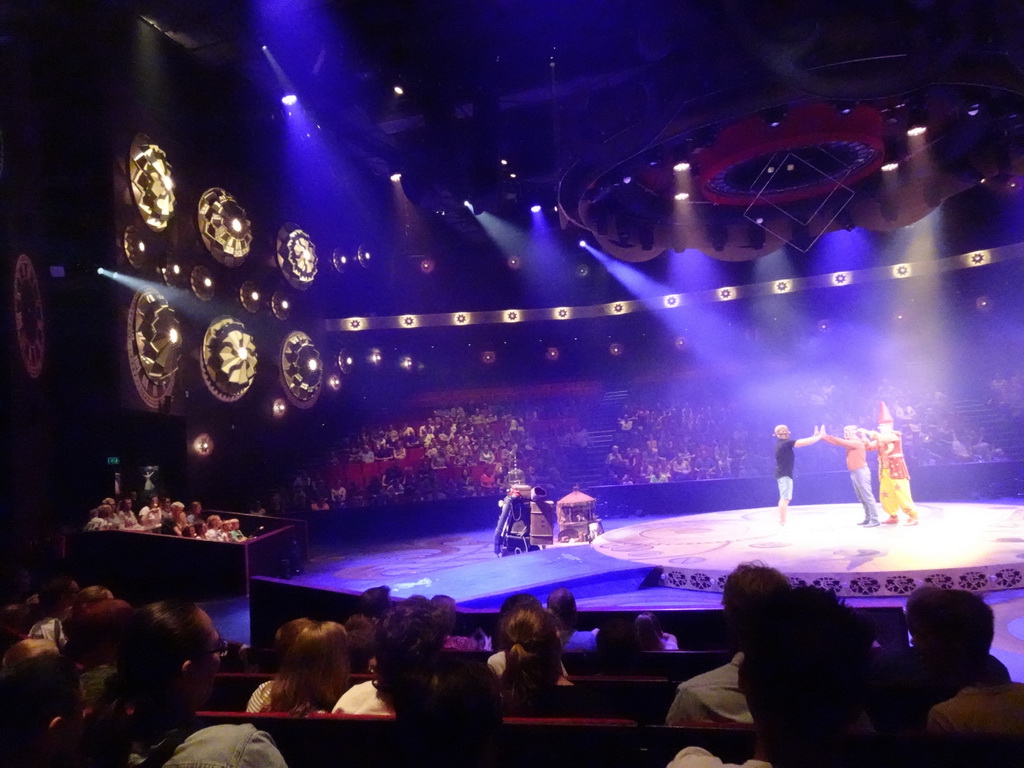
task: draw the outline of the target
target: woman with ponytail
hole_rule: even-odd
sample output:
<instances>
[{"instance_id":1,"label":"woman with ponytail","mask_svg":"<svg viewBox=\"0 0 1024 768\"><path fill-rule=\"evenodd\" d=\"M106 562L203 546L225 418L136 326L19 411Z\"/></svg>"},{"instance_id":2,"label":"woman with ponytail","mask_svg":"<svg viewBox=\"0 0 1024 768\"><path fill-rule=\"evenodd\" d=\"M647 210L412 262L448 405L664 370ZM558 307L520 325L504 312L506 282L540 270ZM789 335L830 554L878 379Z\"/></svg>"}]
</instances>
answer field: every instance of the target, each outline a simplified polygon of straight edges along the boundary
<instances>
[{"instance_id":1,"label":"woman with ponytail","mask_svg":"<svg viewBox=\"0 0 1024 768\"><path fill-rule=\"evenodd\" d=\"M201 728L194 715L208 700L226 646L207 614L192 603L174 600L154 603L137 609L127 624L119 648L116 674L109 680L106 694L94 713L86 735L92 764L96 768L174 768L186 765L202 765L208 768L285 768L285 762L269 736L250 725L223 725Z\"/></svg>"}]
</instances>

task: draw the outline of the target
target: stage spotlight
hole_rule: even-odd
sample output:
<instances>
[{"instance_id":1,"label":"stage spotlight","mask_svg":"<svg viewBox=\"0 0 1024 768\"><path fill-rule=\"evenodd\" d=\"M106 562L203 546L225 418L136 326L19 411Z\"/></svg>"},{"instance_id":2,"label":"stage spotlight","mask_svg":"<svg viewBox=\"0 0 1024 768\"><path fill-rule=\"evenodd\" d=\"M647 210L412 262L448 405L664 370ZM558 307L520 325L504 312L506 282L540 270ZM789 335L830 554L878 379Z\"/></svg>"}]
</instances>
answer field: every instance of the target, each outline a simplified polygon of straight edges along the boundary
<instances>
[{"instance_id":1,"label":"stage spotlight","mask_svg":"<svg viewBox=\"0 0 1024 768\"><path fill-rule=\"evenodd\" d=\"M927 131L927 127L923 125L915 125L907 130L907 136L914 137L922 135Z\"/></svg>"},{"instance_id":2,"label":"stage spotlight","mask_svg":"<svg viewBox=\"0 0 1024 768\"><path fill-rule=\"evenodd\" d=\"M348 257L341 248L335 248L332 253L331 262L338 273L344 273L348 263Z\"/></svg>"},{"instance_id":3,"label":"stage spotlight","mask_svg":"<svg viewBox=\"0 0 1024 768\"><path fill-rule=\"evenodd\" d=\"M374 365L379 365L382 360L382 354L379 348L372 348L368 356L368 362Z\"/></svg>"},{"instance_id":4,"label":"stage spotlight","mask_svg":"<svg viewBox=\"0 0 1024 768\"><path fill-rule=\"evenodd\" d=\"M818 332L825 332L829 330L831 326L830 322L826 319L818 320L817 327Z\"/></svg>"},{"instance_id":5,"label":"stage spotlight","mask_svg":"<svg viewBox=\"0 0 1024 768\"><path fill-rule=\"evenodd\" d=\"M209 301L215 296L214 283L211 273L208 268L203 265L196 265L192 270L190 276L190 284L193 294L202 301Z\"/></svg>"},{"instance_id":6,"label":"stage spotlight","mask_svg":"<svg viewBox=\"0 0 1024 768\"><path fill-rule=\"evenodd\" d=\"M328 385L332 390L337 391L341 388L341 377L337 374L331 374L328 378Z\"/></svg>"},{"instance_id":7,"label":"stage spotlight","mask_svg":"<svg viewBox=\"0 0 1024 768\"><path fill-rule=\"evenodd\" d=\"M241 287L239 294L240 302L246 310L252 313L258 312L260 308L260 293L255 283L251 281L244 281Z\"/></svg>"},{"instance_id":8,"label":"stage spotlight","mask_svg":"<svg viewBox=\"0 0 1024 768\"><path fill-rule=\"evenodd\" d=\"M194 453L200 456L207 456L211 454L213 450L213 441L209 434L205 433L202 433L193 440L192 446Z\"/></svg>"},{"instance_id":9,"label":"stage spotlight","mask_svg":"<svg viewBox=\"0 0 1024 768\"><path fill-rule=\"evenodd\" d=\"M396 96L400 96L404 95L404 91L403 87L399 85L395 85L393 88L393 91Z\"/></svg>"},{"instance_id":10,"label":"stage spotlight","mask_svg":"<svg viewBox=\"0 0 1024 768\"><path fill-rule=\"evenodd\" d=\"M688 347L688 342L686 338L682 336L677 336L674 341L674 345L677 350L682 351L686 350Z\"/></svg>"},{"instance_id":11,"label":"stage spotlight","mask_svg":"<svg viewBox=\"0 0 1024 768\"><path fill-rule=\"evenodd\" d=\"M281 380L288 398L292 403L301 408L309 408L315 403L319 396L323 379L322 366L319 352L308 335L301 331L292 331L285 339L282 345L280 357L280 366Z\"/></svg>"},{"instance_id":12,"label":"stage spotlight","mask_svg":"<svg viewBox=\"0 0 1024 768\"><path fill-rule=\"evenodd\" d=\"M294 94L285 94L281 99L282 104L286 106L292 106L297 103L297 96Z\"/></svg>"},{"instance_id":13,"label":"stage spotlight","mask_svg":"<svg viewBox=\"0 0 1024 768\"><path fill-rule=\"evenodd\" d=\"M550 347L546 349L545 358L550 361L557 361L560 357L561 353L559 347Z\"/></svg>"},{"instance_id":14,"label":"stage spotlight","mask_svg":"<svg viewBox=\"0 0 1024 768\"><path fill-rule=\"evenodd\" d=\"M677 172L685 171L690 169L690 162L683 161L678 163L673 166L673 170Z\"/></svg>"},{"instance_id":15,"label":"stage spotlight","mask_svg":"<svg viewBox=\"0 0 1024 768\"><path fill-rule=\"evenodd\" d=\"M521 258L517 255L512 255L507 258L506 262L509 268L513 270L517 270L521 268L522 264Z\"/></svg>"},{"instance_id":16,"label":"stage spotlight","mask_svg":"<svg viewBox=\"0 0 1024 768\"><path fill-rule=\"evenodd\" d=\"M894 171L899 167L899 163L896 161L891 161L886 163L881 166L881 170L885 172L889 172Z\"/></svg>"},{"instance_id":17,"label":"stage spotlight","mask_svg":"<svg viewBox=\"0 0 1024 768\"><path fill-rule=\"evenodd\" d=\"M578 244L580 248L584 248L584 250L587 246L587 242L584 240L580 240Z\"/></svg>"},{"instance_id":18,"label":"stage spotlight","mask_svg":"<svg viewBox=\"0 0 1024 768\"><path fill-rule=\"evenodd\" d=\"M271 310L275 317L280 320L286 320L290 313L290 303L283 292L279 291L275 291L271 298Z\"/></svg>"},{"instance_id":19,"label":"stage spotlight","mask_svg":"<svg viewBox=\"0 0 1024 768\"><path fill-rule=\"evenodd\" d=\"M198 225L203 242L212 256L220 263L229 267L237 267L244 262L249 252L252 240L251 223L245 211L233 196L222 188L214 187L205 191L200 199L198 207Z\"/></svg>"},{"instance_id":20,"label":"stage spotlight","mask_svg":"<svg viewBox=\"0 0 1024 768\"><path fill-rule=\"evenodd\" d=\"M273 401L272 408L272 413L275 418L279 418L283 417L287 409L287 404L283 398L277 398Z\"/></svg>"},{"instance_id":21,"label":"stage spotlight","mask_svg":"<svg viewBox=\"0 0 1024 768\"><path fill-rule=\"evenodd\" d=\"M503 166L507 166L508 164L508 160L506 159L502 159L501 158L500 163Z\"/></svg>"},{"instance_id":22,"label":"stage spotlight","mask_svg":"<svg viewBox=\"0 0 1024 768\"><path fill-rule=\"evenodd\" d=\"M542 207L539 205L532 205L530 209L531 213L537 214L536 213L541 213Z\"/></svg>"},{"instance_id":23,"label":"stage spotlight","mask_svg":"<svg viewBox=\"0 0 1024 768\"><path fill-rule=\"evenodd\" d=\"M357 250L356 259L357 263L364 269L369 269L371 258L371 254L367 248L361 245Z\"/></svg>"},{"instance_id":24,"label":"stage spotlight","mask_svg":"<svg viewBox=\"0 0 1024 768\"><path fill-rule=\"evenodd\" d=\"M496 360L496 353L490 350L487 350L481 353L481 361L485 364L489 365L494 363Z\"/></svg>"},{"instance_id":25,"label":"stage spotlight","mask_svg":"<svg viewBox=\"0 0 1024 768\"><path fill-rule=\"evenodd\" d=\"M390 175L390 181L395 182L395 183L400 182L402 177L401 173L397 173L397 172Z\"/></svg>"},{"instance_id":26,"label":"stage spotlight","mask_svg":"<svg viewBox=\"0 0 1024 768\"><path fill-rule=\"evenodd\" d=\"M128 225L125 230L123 236L123 245L125 256L132 267L139 269L148 266L152 260L147 257L146 243L142 240L140 230L134 225Z\"/></svg>"},{"instance_id":27,"label":"stage spotlight","mask_svg":"<svg viewBox=\"0 0 1024 768\"><path fill-rule=\"evenodd\" d=\"M412 370L414 366L413 360L410 356L406 355L401 358L399 362L400 367L407 372Z\"/></svg>"},{"instance_id":28,"label":"stage spotlight","mask_svg":"<svg viewBox=\"0 0 1024 768\"><path fill-rule=\"evenodd\" d=\"M345 350L343 349L338 352L337 362L340 372L346 375L350 373L353 369L354 363L354 358Z\"/></svg>"},{"instance_id":29,"label":"stage spotlight","mask_svg":"<svg viewBox=\"0 0 1024 768\"><path fill-rule=\"evenodd\" d=\"M989 312L992 308L992 302L989 297L983 295L978 297L975 303L976 309L980 312Z\"/></svg>"},{"instance_id":30,"label":"stage spotlight","mask_svg":"<svg viewBox=\"0 0 1024 768\"><path fill-rule=\"evenodd\" d=\"M419 268L422 273L426 274L430 274L434 271L436 264L432 258L428 257L425 257L419 260Z\"/></svg>"},{"instance_id":31,"label":"stage spotlight","mask_svg":"<svg viewBox=\"0 0 1024 768\"><path fill-rule=\"evenodd\" d=\"M575 270L575 276L580 279L584 279L590 275L590 269L589 265L585 264L578 264Z\"/></svg>"},{"instance_id":32,"label":"stage spotlight","mask_svg":"<svg viewBox=\"0 0 1024 768\"><path fill-rule=\"evenodd\" d=\"M674 195L674 199L678 201L684 201L690 198L689 193L685 192L679 192Z\"/></svg>"},{"instance_id":33,"label":"stage spotlight","mask_svg":"<svg viewBox=\"0 0 1024 768\"><path fill-rule=\"evenodd\" d=\"M617 357L622 355L624 351L624 347L621 343L615 342L617 343L612 343L609 347L609 352L613 357Z\"/></svg>"}]
</instances>

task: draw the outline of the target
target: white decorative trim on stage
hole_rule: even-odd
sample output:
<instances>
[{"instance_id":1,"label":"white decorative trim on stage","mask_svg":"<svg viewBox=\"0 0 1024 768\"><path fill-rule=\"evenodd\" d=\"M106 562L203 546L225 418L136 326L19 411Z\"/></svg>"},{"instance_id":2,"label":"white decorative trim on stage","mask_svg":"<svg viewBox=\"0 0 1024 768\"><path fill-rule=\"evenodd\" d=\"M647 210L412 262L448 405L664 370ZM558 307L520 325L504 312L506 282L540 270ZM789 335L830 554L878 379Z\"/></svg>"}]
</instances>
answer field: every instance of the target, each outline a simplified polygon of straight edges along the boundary
<instances>
[{"instance_id":1,"label":"white decorative trim on stage","mask_svg":"<svg viewBox=\"0 0 1024 768\"><path fill-rule=\"evenodd\" d=\"M921 524L909 527L903 517L898 524L866 528L855 525L864 515L859 504L822 505L790 507L786 527L780 527L775 507L707 513L639 523L607 532L592 543L596 550L612 557L663 567L662 585L705 592L722 592L726 576L742 561L761 560L789 575L794 584L820 586L847 597L902 596L927 583L945 589L957 588L978 592L1024 587L1024 507L1001 504L938 503L918 505Z\"/></svg>"}]
</instances>

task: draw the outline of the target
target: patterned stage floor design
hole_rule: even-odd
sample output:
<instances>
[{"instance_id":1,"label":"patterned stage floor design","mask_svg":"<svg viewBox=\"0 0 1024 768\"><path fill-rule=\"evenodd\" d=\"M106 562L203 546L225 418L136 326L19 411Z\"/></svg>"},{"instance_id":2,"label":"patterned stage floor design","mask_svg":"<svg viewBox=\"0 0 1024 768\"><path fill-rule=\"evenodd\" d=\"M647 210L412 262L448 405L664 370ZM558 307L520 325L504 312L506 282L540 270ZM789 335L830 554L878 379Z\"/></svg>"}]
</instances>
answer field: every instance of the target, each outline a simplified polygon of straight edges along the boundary
<instances>
[{"instance_id":1,"label":"patterned stage floor design","mask_svg":"<svg viewBox=\"0 0 1024 768\"><path fill-rule=\"evenodd\" d=\"M790 575L794 581L826 587L846 596L875 597L906 595L922 584L984 592L1024 587L1024 507L1010 504L976 503L919 503L920 525L884 525L867 529L855 525L864 515L859 504L791 506L786 527L779 526L776 507L719 512L648 521L607 531L592 546L602 554L636 563L662 566L664 586L707 592L721 592L726 575L740 562L760 559Z\"/></svg>"}]
</instances>

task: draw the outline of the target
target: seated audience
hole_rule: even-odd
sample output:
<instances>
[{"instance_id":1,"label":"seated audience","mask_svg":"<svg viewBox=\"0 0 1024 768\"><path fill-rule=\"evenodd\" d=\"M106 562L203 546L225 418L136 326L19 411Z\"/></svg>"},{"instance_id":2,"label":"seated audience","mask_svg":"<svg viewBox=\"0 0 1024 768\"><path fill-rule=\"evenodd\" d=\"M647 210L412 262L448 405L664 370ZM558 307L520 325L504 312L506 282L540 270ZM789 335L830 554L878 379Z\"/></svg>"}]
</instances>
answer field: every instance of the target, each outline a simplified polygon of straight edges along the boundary
<instances>
[{"instance_id":1,"label":"seated audience","mask_svg":"<svg viewBox=\"0 0 1024 768\"><path fill-rule=\"evenodd\" d=\"M506 666L506 652L509 646L507 637L504 632L504 626L509 617L520 608L543 611L540 601L534 596L527 593L516 593L506 598L500 607L497 622L497 630L495 638L495 646L498 650L487 659L487 663L494 673L500 677L504 673Z\"/></svg>"},{"instance_id":2,"label":"seated audience","mask_svg":"<svg viewBox=\"0 0 1024 768\"><path fill-rule=\"evenodd\" d=\"M39 607L42 618L31 627L28 637L52 640L60 649L68 642L61 623L68 618L79 589L77 583L68 576L55 576L47 580L39 590Z\"/></svg>"},{"instance_id":3,"label":"seated audience","mask_svg":"<svg viewBox=\"0 0 1024 768\"><path fill-rule=\"evenodd\" d=\"M837 768L840 742L862 710L873 637L872 627L858 618L852 610L840 604L832 592L808 586L769 593L760 604L744 638L744 654L739 673L740 687L748 702L756 734L755 760L746 765L766 764L788 768ZM669 768L721 765L710 753L700 747L689 747L678 753Z\"/></svg>"},{"instance_id":4,"label":"seated audience","mask_svg":"<svg viewBox=\"0 0 1024 768\"><path fill-rule=\"evenodd\" d=\"M90 519L86 524L84 530L88 532L104 530L113 530L119 527L118 523L114 518L114 511L112 507L105 504L101 504L92 511L92 515Z\"/></svg>"},{"instance_id":5,"label":"seated audience","mask_svg":"<svg viewBox=\"0 0 1024 768\"><path fill-rule=\"evenodd\" d=\"M161 506L160 497L156 495L152 495L149 500L149 505L143 507L140 511L138 517L139 522L142 527L149 530L155 530L161 527L163 516Z\"/></svg>"},{"instance_id":6,"label":"seated audience","mask_svg":"<svg viewBox=\"0 0 1024 768\"><path fill-rule=\"evenodd\" d=\"M228 531L225 530L225 525L222 519L219 515L210 515L207 520L207 530L205 534L205 539L210 541L225 542L230 540Z\"/></svg>"},{"instance_id":7,"label":"seated audience","mask_svg":"<svg viewBox=\"0 0 1024 768\"><path fill-rule=\"evenodd\" d=\"M277 629L274 639L274 651L279 665L287 654L298 636L306 629L314 625L313 620L306 618L300 618L285 623ZM265 711L269 703L273 680L269 680L259 685L251 696L246 708L247 712L256 712Z\"/></svg>"},{"instance_id":8,"label":"seated audience","mask_svg":"<svg viewBox=\"0 0 1024 768\"><path fill-rule=\"evenodd\" d=\"M577 631L577 624L578 616L575 598L570 590L563 588L557 588L549 594L547 601L547 609L555 618L559 627L559 635L564 651L571 652L579 651L587 652L596 650L597 642L595 634L591 631Z\"/></svg>"},{"instance_id":9,"label":"seated audience","mask_svg":"<svg viewBox=\"0 0 1024 768\"><path fill-rule=\"evenodd\" d=\"M395 606L382 620L376 632L376 666L373 680L355 685L339 698L333 709L337 713L387 716L394 715L394 695L398 692L420 684L430 673L442 650L445 634L438 610L423 596L413 596Z\"/></svg>"},{"instance_id":10,"label":"seated audience","mask_svg":"<svg viewBox=\"0 0 1024 768\"><path fill-rule=\"evenodd\" d=\"M358 598L355 613L365 616L375 623L383 619L392 610L392 603L390 597L390 587L383 585L365 590Z\"/></svg>"},{"instance_id":11,"label":"seated audience","mask_svg":"<svg viewBox=\"0 0 1024 768\"><path fill-rule=\"evenodd\" d=\"M495 752L502 721L501 699L498 681L485 665L454 658L441 657L434 666L423 684L395 694L395 711L399 742L410 765L423 764L442 766L446 768L482 768L499 764Z\"/></svg>"},{"instance_id":12,"label":"seated audience","mask_svg":"<svg viewBox=\"0 0 1024 768\"><path fill-rule=\"evenodd\" d=\"M240 520L235 518L224 521L224 531L226 532L229 541L238 542L244 541L248 538L240 531Z\"/></svg>"},{"instance_id":13,"label":"seated audience","mask_svg":"<svg viewBox=\"0 0 1024 768\"><path fill-rule=\"evenodd\" d=\"M663 631L655 614L650 612L642 612L636 618L634 622L641 651L670 651L679 650L677 638L673 635Z\"/></svg>"},{"instance_id":14,"label":"seated audience","mask_svg":"<svg viewBox=\"0 0 1024 768\"><path fill-rule=\"evenodd\" d=\"M942 672L960 690L953 697L932 707L928 714L927 729L932 732L961 732L1024 735L1024 684L1011 682L1004 669L994 668L989 661L990 648L994 633L994 618L992 610L979 596L964 590L936 590L929 590L917 603L914 620L910 627L914 643L929 667Z\"/></svg>"},{"instance_id":15,"label":"seated audience","mask_svg":"<svg viewBox=\"0 0 1024 768\"><path fill-rule=\"evenodd\" d=\"M444 649L451 650L473 651L490 649L490 640L482 630L478 628L472 636L458 636L453 634L456 627L458 618L456 601L448 595L436 595L430 600L438 609L443 625L445 633Z\"/></svg>"},{"instance_id":16,"label":"seated audience","mask_svg":"<svg viewBox=\"0 0 1024 768\"><path fill-rule=\"evenodd\" d=\"M370 672L371 662L375 656L375 624L365 616L358 614L349 617L344 626L348 637L350 665L351 672L355 674L364 674Z\"/></svg>"},{"instance_id":17,"label":"seated audience","mask_svg":"<svg viewBox=\"0 0 1024 768\"><path fill-rule=\"evenodd\" d=\"M705 721L747 724L752 724L752 715L741 687L739 671L744 658L745 644L751 633L753 620L759 614L760 606L767 598L791 588L788 578L780 572L760 562L750 562L741 564L727 577L722 598L724 615L737 652L730 663L682 682L666 717L666 725Z\"/></svg>"},{"instance_id":18,"label":"seated audience","mask_svg":"<svg viewBox=\"0 0 1024 768\"><path fill-rule=\"evenodd\" d=\"M300 717L312 713L328 713L348 688L350 671L346 631L342 625L328 621L314 621L304 627L294 639L283 658L279 670L271 684L268 704L260 711L281 712Z\"/></svg>"},{"instance_id":19,"label":"seated audience","mask_svg":"<svg viewBox=\"0 0 1024 768\"><path fill-rule=\"evenodd\" d=\"M641 652L634 622L622 617L615 617L603 624L596 635L597 664L599 673L605 675L635 675L641 673Z\"/></svg>"},{"instance_id":20,"label":"seated audience","mask_svg":"<svg viewBox=\"0 0 1024 768\"><path fill-rule=\"evenodd\" d=\"M72 662L55 654L23 660L0 673L0 764L6 768L61 768L76 765L80 754L83 708L76 669Z\"/></svg>"},{"instance_id":21,"label":"seated audience","mask_svg":"<svg viewBox=\"0 0 1024 768\"><path fill-rule=\"evenodd\" d=\"M86 603L75 608L66 624L68 640L64 653L79 665L81 672L81 686L86 707L93 708L99 701L107 681L116 672L117 652L121 637L133 611L127 602L112 598Z\"/></svg>"},{"instance_id":22,"label":"seated audience","mask_svg":"<svg viewBox=\"0 0 1024 768\"><path fill-rule=\"evenodd\" d=\"M32 638L27 638L19 641L10 646L5 652L0 663L0 668L8 669L27 659L50 655L60 655L60 650L52 640Z\"/></svg>"},{"instance_id":23,"label":"seated audience","mask_svg":"<svg viewBox=\"0 0 1024 768\"><path fill-rule=\"evenodd\" d=\"M503 712L508 716L545 717L597 716L611 712L610 705L592 691L582 690L573 686L566 676L561 662L562 648L556 619L549 613L528 607L516 610L505 621L502 631L507 645L505 670L500 678Z\"/></svg>"},{"instance_id":24,"label":"seated audience","mask_svg":"<svg viewBox=\"0 0 1024 768\"><path fill-rule=\"evenodd\" d=\"M137 609L127 624L118 653L117 672L93 716L87 734L88 751L94 768L123 768L127 765L154 765L166 768L184 768L188 766L230 766L234 768L282 768L286 764L270 737L249 724L199 727L194 714L208 699L226 646L206 613L193 604L174 600L154 603Z\"/></svg>"}]
</instances>

